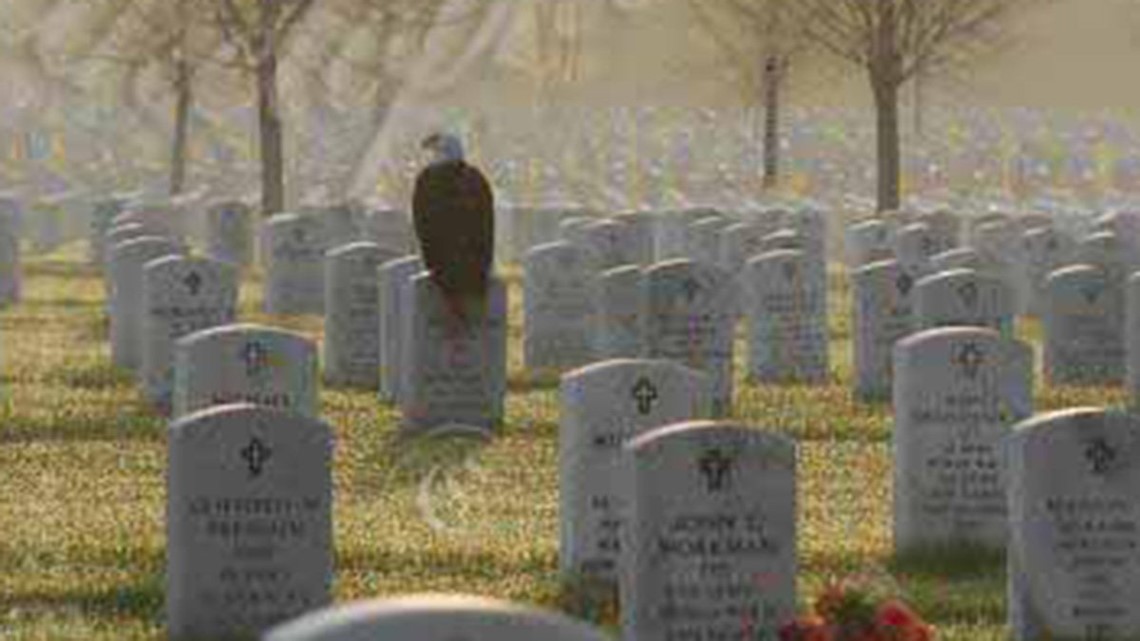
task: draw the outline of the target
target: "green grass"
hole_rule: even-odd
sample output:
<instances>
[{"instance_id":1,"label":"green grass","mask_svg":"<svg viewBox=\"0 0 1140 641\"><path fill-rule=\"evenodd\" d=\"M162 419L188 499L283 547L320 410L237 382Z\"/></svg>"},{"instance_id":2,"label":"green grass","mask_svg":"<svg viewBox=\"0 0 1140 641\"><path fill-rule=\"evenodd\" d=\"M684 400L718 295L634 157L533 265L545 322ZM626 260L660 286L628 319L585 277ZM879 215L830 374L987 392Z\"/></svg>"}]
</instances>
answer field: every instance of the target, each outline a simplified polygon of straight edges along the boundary
<instances>
[{"instance_id":1,"label":"green grass","mask_svg":"<svg viewBox=\"0 0 1140 641\"><path fill-rule=\"evenodd\" d=\"M57 255L27 261L25 302L0 314L0 639L162 639L164 540L164 421L148 412L130 378L109 366L100 278L80 262L81 247L71 247ZM377 404L369 393L324 390L321 413L336 430L335 491L336 600L340 601L424 591L472 593L583 612L580 602L560 584L557 573L557 389L554 380L534 380L521 371L519 277L512 271L510 390L504 434L488 445L406 443L395 439L396 412ZM949 641L1005 639L1004 566L993 558L891 559L889 405L859 405L851 401L847 285L838 273L832 279L833 382L825 387L756 387L743 381L743 358L738 364L736 419L799 438L799 577L801 600L807 602L827 577L856 573L889 574ZM435 492L442 529L432 529L417 506L417 489L434 462L476 462L440 480ZM1039 389L1038 409L1123 402L1120 389ZM260 281L251 278L242 291L242 320L283 325L320 339L320 319L271 319L256 311ZM1024 337L1038 337L1040 329L1027 322L1018 329ZM612 621L613 612L589 615Z\"/></svg>"}]
</instances>

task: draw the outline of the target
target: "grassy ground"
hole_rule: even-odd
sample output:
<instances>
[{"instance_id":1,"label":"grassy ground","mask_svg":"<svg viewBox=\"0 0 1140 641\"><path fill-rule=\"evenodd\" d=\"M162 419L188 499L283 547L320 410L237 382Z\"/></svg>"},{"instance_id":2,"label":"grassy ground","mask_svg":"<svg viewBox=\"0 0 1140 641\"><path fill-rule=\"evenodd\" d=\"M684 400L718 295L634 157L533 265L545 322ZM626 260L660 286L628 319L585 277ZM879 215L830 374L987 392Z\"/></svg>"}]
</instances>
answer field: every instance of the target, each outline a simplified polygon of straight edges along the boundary
<instances>
[{"instance_id":1,"label":"grassy ground","mask_svg":"<svg viewBox=\"0 0 1140 641\"><path fill-rule=\"evenodd\" d=\"M162 639L164 539L164 421L147 412L132 381L109 366L100 278L78 260L80 247L27 262L25 302L0 314L0 634L0 639ZM335 485L336 600L345 600L423 591L467 592L573 610L574 602L559 585L557 574L556 390L549 382L529 380L519 369L519 295L517 274L513 274L511 384L505 432L492 445L470 452L395 446L391 438L397 416L364 392L324 391L321 412L337 433ZM827 576L859 572L888 573L948 640L1004 639L1004 568L1000 561L968 558L899 563L890 559L890 476L888 407L851 402L847 291L841 277L832 281L833 384L822 388L759 388L738 382L736 419L787 433L800 440L799 487L800 600L807 602ZM1038 388L1038 409L1121 402L1121 390L1051 390ZM477 465L458 466L433 487L436 528L425 519L419 489L433 462L470 456ZM287 325L319 338L320 321L268 319L256 312L257 282L243 290L243 319ZM1026 324L1022 335L1036 338L1037 328Z\"/></svg>"}]
</instances>

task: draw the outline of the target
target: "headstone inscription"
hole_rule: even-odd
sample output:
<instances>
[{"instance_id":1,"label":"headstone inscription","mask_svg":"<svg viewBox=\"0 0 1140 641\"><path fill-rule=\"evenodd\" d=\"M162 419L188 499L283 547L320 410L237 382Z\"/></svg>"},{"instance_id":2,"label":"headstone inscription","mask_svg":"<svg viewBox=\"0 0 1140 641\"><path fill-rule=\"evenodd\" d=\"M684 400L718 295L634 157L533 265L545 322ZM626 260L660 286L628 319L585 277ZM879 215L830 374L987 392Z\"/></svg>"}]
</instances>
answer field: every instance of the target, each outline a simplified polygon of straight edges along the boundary
<instances>
[{"instance_id":1,"label":"headstone inscription","mask_svg":"<svg viewBox=\"0 0 1140 641\"><path fill-rule=\"evenodd\" d=\"M626 359L616 359L595 363L563 375L561 385L561 411L559 440L561 524L560 566L563 574L616 584L620 545L620 530L626 520L628 507L622 484L623 443L651 428L710 417L711 403L710 381L706 375L671 361Z\"/></svg>"},{"instance_id":2,"label":"headstone inscription","mask_svg":"<svg viewBox=\"0 0 1140 641\"><path fill-rule=\"evenodd\" d=\"M993 330L973 327L951 327L921 331L896 343L894 361L894 538L896 553L950 546L969 546L1003 550L1008 532L1005 495L1006 471L1001 449L1012 425L1032 414L1032 351L1025 343L1003 337Z\"/></svg>"},{"instance_id":3,"label":"headstone inscription","mask_svg":"<svg viewBox=\"0 0 1140 641\"><path fill-rule=\"evenodd\" d=\"M691 422L654 429L628 442L630 512L623 534L619 577L623 638L674 641L686 639L775 639L778 628L794 616L796 603L796 445L786 436L729 423Z\"/></svg>"},{"instance_id":4,"label":"headstone inscription","mask_svg":"<svg viewBox=\"0 0 1140 641\"><path fill-rule=\"evenodd\" d=\"M332 575L332 431L326 424L304 415L245 404L213 408L186 416L171 425L168 431L166 612L168 633L172 640L225 638L254 634L330 602Z\"/></svg>"},{"instance_id":5,"label":"headstone inscription","mask_svg":"<svg viewBox=\"0 0 1140 641\"><path fill-rule=\"evenodd\" d=\"M199 331L179 339L175 345L175 379L173 409L175 418L207 407L241 402L276 408L314 417L318 415L316 348L312 342L300 335L280 329L251 324L235 324Z\"/></svg>"},{"instance_id":6,"label":"headstone inscription","mask_svg":"<svg viewBox=\"0 0 1140 641\"><path fill-rule=\"evenodd\" d=\"M1069 639L1140 639L1140 574L1137 570L1137 552L1140 548L1140 468L1136 464L1140 450L1140 420L1134 415L1095 408L1078 408L1038 415L1018 425L1008 440L1009 479L1008 621L1015 641L1035 641L1046 638Z\"/></svg>"}]
</instances>

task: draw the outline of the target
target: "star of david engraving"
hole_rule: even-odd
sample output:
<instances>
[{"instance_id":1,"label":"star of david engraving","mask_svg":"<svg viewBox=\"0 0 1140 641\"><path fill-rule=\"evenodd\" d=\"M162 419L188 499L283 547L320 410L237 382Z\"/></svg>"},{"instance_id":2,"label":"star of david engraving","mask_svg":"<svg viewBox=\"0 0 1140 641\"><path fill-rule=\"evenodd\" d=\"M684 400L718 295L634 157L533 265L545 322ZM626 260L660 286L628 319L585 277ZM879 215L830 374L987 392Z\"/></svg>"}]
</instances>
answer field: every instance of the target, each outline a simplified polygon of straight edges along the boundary
<instances>
[{"instance_id":1,"label":"star of david engraving","mask_svg":"<svg viewBox=\"0 0 1140 641\"><path fill-rule=\"evenodd\" d=\"M967 307L973 308L977 305L978 295L977 284L970 282L961 285L957 291L959 297Z\"/></svg>"},{"instance_id":2,"label":"star of david engraving","mask_svg":"<svg viewBox=\"0 0 1140 641\"><path fill-rule=\"evenodd\" d=\"M197 296L201 288L202 282L201 276L195 271L191 271L182 281L189 291L191 296Z\"/></svg>"},{"instance_id":3,"label":"star of david engraving","mask_svg":"<svg viewBox=\"0 0 1140 641\"><path fill-rule=\"evenodd\" d=\"M901 272L896 281L896 287L899 293L903 295L907 295L913 286L914 280L907 272Z\"/></svg>"},{"instance_id":4,"label":"star of david engraving","mask_svg":"<svg viewBox=\"0 0 1140 641\"><path fill-rule=\"evenodd\" d=\"M1081 289L1082 294L1085 299L1086 303L1091 305L1096 303L1103 289L1100 285L1089 285Z\"/></svg>"},{"instance_id":5,"label":"star of david engraving","mask_svg":"<svg viewBox=\"0 0 1140 641\"><path fill-rule=\"evenodd\" d=\"M240 453L241 457L247 464L247 468L251 478L259 476L264 470L265 463L268 461L272 454L272 450L262 441L254 435L251 439L248 445L242 449Z\"/></svg>"},{"instance_id":6,"label":"star of david engraving","mask_svg":"<svg viewBox=\"0 0 1140 641\"><path fill-rule=\"evenodd\" d=\"M984 352L976 343L970 342L962 345L957 351L954 357L954 363L960 367L965 376L971 379L976 377L979 369L985 361L985 356Z\"/></svg>"},{"instance_id":7,"label":"star of david engraving","mask_svg":"<svg viewBox=\"0 0 1140 641\"><path fill-rule=\"evenodd\" d=\"M241 353L241 358L245 366L247 376L253 377L259 375L268 367L269 355L269 350L261 343L257 341L252 341L245 344Z\"/></svg>"},{"instance_id":8,"label":"star of david engraving","mask_svg":"<svg viewBox=\"0 0 1140 641\"><path fill-rule=\"evenodd\" d=\"M705 451L698 462L700 473L704 476L708 492L718 492L728 489L730 482L733 459L727 456L719 448L712 448Z\"/></svg>"},{"instance_id":9,"label":"star of david engraving","mask_svg":"<svg viewBox=\"0 0 1140 641\"><path fill-rule=\"evenodd\" d=\"M658 399L658 390L648 378L640 377L636 382L631 391L631 395L637 403L637 409L640 415L648 415L652 410L653 403Z\"/></svg>"},{"instance_id":10,"label":"star of david engraving","mask_svg":"<svg viewBox=\"0 0 1140 641\"><path fill-rule=\"evenodd\" d=\"M1084 454L1090 464L1092 473L1096 475L1105 475L1109 470L1113 462L1116 458L1117 453L1103 437L1098 437L1091 440L1085 447Z\"/></svg>"}]
</instances>

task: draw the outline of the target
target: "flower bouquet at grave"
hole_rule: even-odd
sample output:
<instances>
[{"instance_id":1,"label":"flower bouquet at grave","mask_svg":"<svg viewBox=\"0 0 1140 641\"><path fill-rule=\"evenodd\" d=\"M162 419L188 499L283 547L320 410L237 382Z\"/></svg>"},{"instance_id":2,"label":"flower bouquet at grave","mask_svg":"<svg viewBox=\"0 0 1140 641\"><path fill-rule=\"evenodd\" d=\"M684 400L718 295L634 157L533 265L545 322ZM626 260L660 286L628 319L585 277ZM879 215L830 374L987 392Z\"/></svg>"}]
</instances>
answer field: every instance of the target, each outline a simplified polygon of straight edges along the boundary
<instances>
[{"instance_id":1,"label":"flower bouquet at grave","mask_svg":"<svg viewBox=\"0 0 1140 641\"><path fill-rule=\"evenodd\" d=\"M800 616L782 626L779 632L779 641L930 641L934 639L934 629L900 599L871 588L836 582L827 585L818 597L810 614Z\"/></svg>"}]
</instances>

